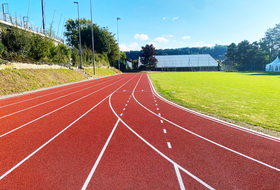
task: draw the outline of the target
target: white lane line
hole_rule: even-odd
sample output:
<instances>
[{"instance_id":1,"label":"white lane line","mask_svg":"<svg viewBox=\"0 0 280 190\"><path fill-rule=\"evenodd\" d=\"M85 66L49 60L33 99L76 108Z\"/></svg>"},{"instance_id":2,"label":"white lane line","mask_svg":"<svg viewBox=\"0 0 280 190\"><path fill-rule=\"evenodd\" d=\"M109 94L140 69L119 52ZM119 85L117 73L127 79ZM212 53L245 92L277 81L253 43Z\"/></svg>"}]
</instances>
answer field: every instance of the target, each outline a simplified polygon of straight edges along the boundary
<instances>
[{"instance_id":1,"label":"white lane line","mask_svg":"<svg viewBox=\"0 0 280 190\"><path fill-rule=\"evenodd\" d=\"M122 109L125 110L125 108Z\"/></svg>"},{"instance_id":2,"label":"white lane line","mask_svg":"<svg viewBox=\"0 0 280 190\"><path fill-rule=\"evenodd\" d=\"M159 116L162 114L158 113Z\"/></svg>"},{"instance_id":3,"label":"white lane line","mask_svg":"<svg viewBox=\"0 0 280 190\"><path fill-rule=\"evenodd\" d=\"M157 100L153 101L156 102L156 101Z\"/></svg>"},{"instance_id":4,"label":"white lane line","mask_svg":"<svg viewBox=\"0 0 280 190\"><path fill-rule=\"evenodd\" d=\"M163 129L163 131L166 135L167 132L166 129Z\"/></svg>"},{"instance_id":5,"label":"white lane line","mask_svg":"<svg viewBox=\"0 0 280 190\"><path fill-rule=\"evenodd\" d=\"M178 167L175 163L174 166L177 177L180 187L181 190L185 190L185 187L181 176L180 173L180 172Z\"/></svg>"},{"instance_id":6,"label":"white lane line","mask_svg":"<svg viewBox=\"0 0 280 190\"><path fill-rule=\"evenodd\" d=\"M37 149L25 158L13 167L1 176L0 175L0 180L1 180L14 170L26 161L40 150L52 141L66 130L82 118L84 117L82 116L81 116L65 128L62 130L49 140ZM100 104L110 96L109 94L107 97L106 97L93 107L83 114L84 115L88 113Z\"/></svg>"},{"instance_id":7,"label":"white lane line","mask_svg":"<svg viewBox=\"0 0 280 190\"><path fill-rule=\"evenodd\" d=\"M36 99L50 95L62 92L68 90L80 87L87 85L91 85L92 82L89 82L78 86L76 86L69 88L58 91L57 91L50 93L39 96L34 97L29 99L24 100L9 104L2 106L0 106L0 108L2 108L17 104L32 100ZM56 88L60 88L60 86L56 86L58 87L54 87ZM45 89L46 91L48 90L52 90L50 89ZM71 85L76 85L74 84L68 84ZM53 87L52 89L54 89ZM35 91L34 93L36 93Z\"/></svg>"},{"instance_id":8,"label":"white lane line","mask_svg":"<svg viewBox=\"0 0 280 190\"><path fill-rule=\"evenodd\" d=\"M210 116L199 113L187 108L183 107L172 102L168 100L167 100L159 95L154 88L154 87L152 84L151 80L148 75L149 83L150 87L153 94L163 101L171 105L189 113L191 113L198 116L224 125L225 126L232 128L249 133L253 135L254 135L268 139L273 141L280 142L280 138L279 138L265 134L260 132L254 131L250 129L245 128L231 123L226 122Z\"/></svg>"},{"instance_id":9,"label":"white lane line","mask_svg":"<svg viewBox=\"0 0 280 190\"><path fill-rule=\"evenodd\" d=\"M159 120L161 121L162 124L163 122L163 120Z\"/></svg>"},{"instance_id":10,"label":"white lane line","mask_svg":"<svg viewBox=\"0 0 280 190\"><path fill-rule=\"evenodd\" d=\"M33 152L28 156L21 161L5 173L1 176L0 177L0 181L10 173L22 164L31 157L44 147L52 141L62 133L83 117L81 116L57 134L48 141ZM86 112L83 115L87 114L109 97L110 98L113 93L114 93L130 81L131 81L136 75L130 79L122 85L109 95L107 96L97 104Z\"/></svg>"},{"instance_id":11,"label":"white lane line","mask_svg":"<svg viewBox=\"0 0 280 190\"><path fill-rule=\"evenodd\" d=\"M91 93L78 99L63 106L46 114L44 115L49 115L68 106L76 102L89 96L106 88L120 81L115 81L117 82L111 83L111 84L99 89L98 90ZM42 116L40 117L39 117L27 123L16 128L1 135L0 134L0 138L5 136L26 126L36 121L42 119L40 118L45 118Z\"/></svg>"},{"instance_id":12,"label":"white lane line","mask_svg":"<svg viewBox=\"0 0 280 190\"><path fill-rule=\"evenodd\" d=\"M178 166L174 164L174 166L177 177L180 187L181 190L185 190L185 187L181 176L180 173Z\"/></svg>"},{"instance_id":13,"label":"white lane line","mask_svg":"<svg viewBox=\"0 0 280 190\"><path fill-rule=\"evenodd\" d=\"M124 105L127 106L127 104Z\"/></svg>"},{"instance_id":14,"label":"white lane line","mask_svg":"<svg viewBox=\"0 0 280 190\"><path fill-rule=\"evenodd\" d=\"M214 190L214 188L213 188L209 185L191 173L185 169L181 166L179 165L168 157L157 149L142 137L127 125L117 114L113 108L111 102L111 98L109 98L109 101L110 107L113 112L117 118L119 118L122 123L133 133L145 143L151 148L159 154L164 158L174 165L175 165L180 169L186 173L188 175L203 185L209 189ZM138 82L137 85L139 82L138 80ZM135 90L136 86L134 89Z\"/></svg>"},{"instance_id":15,"label":"white lane line","mask_svg":"<svg viewBox=\"0 0 280 190\"><path fill-rule=\"evenodd\" d=\"M159 110L159 108L156 109Z\"/></svg>"},{"instance_id":16,"label":"white lane line","mask_svg":"<svg viewBox=\"0 0 280 190\"><path fill-rule=\"evenodd\" d=\"M123 113L121 113L120 116L123 116Z\"/></svg>"},{"instance_id":17,"label":"white lane line","mask_svg":"<svg viewBox=\"0 0 280 190\"><path fill-rule=\"evenodd\" d=\"M127 102L129 102L128 100Z\"/></svg>"},{"instance_id":18,"label":"white lane line","mask_svg":"<svg viewBox=\"0 0 280 190\"><path fill-rule=\"evenodd\" d=\"M159 104L154 104L157 106Z\"/></svg>"},{"instance_id":19,"label":"white lane line","mask_svg":"<svg viewBox=\"0 0 280 190\"><path fill-rule=\"evenodd\" d=\"M85 190L87 187L97 167L107 147L117 127L120 120L119 118L116 123L107 140L104 146L97 159L95 163L86 180L82 188L82 190Z\"/></svg>"},{"instance_id":20,"label":"white lane line","mask_svg":"<svg viewBox=\"0 0 280 190\"><path fill-rule=\"evenodd\" d=\"M260 164L275 170L280 172L280 169L272 166L263 162L248 156L239 152L222 145L204 137L193 132L184 128L179 125L176 124L169 120L158 115L147 108L139 102L133 94L133 97L136 102L145 109L151 113L166 121L171 124L191 134L208 142L218 146L229 151L239 155L248 159L256 162Z\"/></svg>"},{"instance_id":21,"label":"white lane line","mask_svg":"<svg viewBox=\"0 0 280 190\"><path fill-rule=\"evenodd\" d=\"M47 101L33 106L17 111L9 114L9 115L13 115L27 110L43 105L59 99L66 97L79 92L92 88L96 86L101 85L99 84L96 85L92 86L76 91L62 96L61 96ZM5 116L0 116L0 119L5 118ZM104 81L103 83L100 84L102 84L105 83Z\"/></svg>"},{"instance_id":22,"label":"white lane line","mask_svg":"<svg viewBox=\"0 0 280 190\"><path fill-rule=\"evenodd\" d=\"M171 150L172 147L170 142L167 142L168 148L170 148Z\"/></svg>"}]
</instances>

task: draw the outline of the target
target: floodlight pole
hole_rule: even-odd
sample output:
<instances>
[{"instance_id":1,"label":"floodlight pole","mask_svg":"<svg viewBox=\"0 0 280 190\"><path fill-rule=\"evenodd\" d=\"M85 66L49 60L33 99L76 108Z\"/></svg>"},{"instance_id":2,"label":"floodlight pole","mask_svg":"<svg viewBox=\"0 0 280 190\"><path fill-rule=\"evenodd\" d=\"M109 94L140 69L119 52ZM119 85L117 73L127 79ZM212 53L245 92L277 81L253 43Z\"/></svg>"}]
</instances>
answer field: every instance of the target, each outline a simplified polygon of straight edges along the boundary
<instances>
[{"instance_id":1,"label":"floodlight pole","mask_svg":"<svg viewBox=\"0 0 280 190\"><path fill-rule=\"evenodd\" d=\"M81 42L81 35L80 28L79 13L79 2L75 2L73 3L77 4L78 14L78 23L79 27L78 25L79 29L79 47L80 61L80 69L84 68L82 66L82 57Z\"/></svg>"},{"instance_id":2,"label":"floodlight pole","mask_svg":"<svg viewBox=\"0 0 280 190\"><path fill-rule=\"evenodd\" d=\"M120 58L119 51L120 53L119 42L119 35L118 24L118 20L120 20L120 18L117 18L117 31L118 45L118 49L119 47L118 52L118 68L120 71Z\"/></svg>"},{"instance_id":3,"label":"floodlight pole","mask_svg":"<svg viewBox=\"0 0 280 190\"><path fill-rule=\"evenodd\" d=\"M45 1L41 0L42 8L42 20L43 24L42 22L43 28L43 33L45 33L45 24L44 11L44 2Z\"/></svg>"},{"instance_id":4,"label":"floodlight pole","mask_svg":"<svg viewBox=\"0 0 280 190\"><path fill-rule=\"evenodd\" d=\"M90 0L90 4L91 18L92 33L92 44L93 58L93 72L95 76L95 65L94 50L94 37L93 30L92 15L92 1Z\"/></svg>"}]
</instances>

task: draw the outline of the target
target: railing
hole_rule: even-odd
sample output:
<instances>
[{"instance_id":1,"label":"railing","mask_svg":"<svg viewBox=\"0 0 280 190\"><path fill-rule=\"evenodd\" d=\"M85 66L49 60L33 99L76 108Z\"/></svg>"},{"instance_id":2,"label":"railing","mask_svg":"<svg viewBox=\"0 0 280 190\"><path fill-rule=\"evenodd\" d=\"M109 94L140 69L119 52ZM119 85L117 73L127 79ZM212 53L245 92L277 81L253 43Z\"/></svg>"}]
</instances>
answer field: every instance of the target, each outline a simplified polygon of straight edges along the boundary
<instances>
[{"instance_id":1,"label":"railing","mask_svg":"<svg viewBox=\"0 0 280 190\"><path fill-rule=\"evenodd\" d=\"M34 32L39 33L43 35L49 36L55 39L64 43L64 40L60 37L54 34L47 30L44 31L41 27L38 27L30 23L24 21L20 19L12 17L11 15L7 15L7 14L0 13L0 20L2 20L9 23L13 25L22 27L28 30L30 30Z\"/></svg>"}]
</instances>

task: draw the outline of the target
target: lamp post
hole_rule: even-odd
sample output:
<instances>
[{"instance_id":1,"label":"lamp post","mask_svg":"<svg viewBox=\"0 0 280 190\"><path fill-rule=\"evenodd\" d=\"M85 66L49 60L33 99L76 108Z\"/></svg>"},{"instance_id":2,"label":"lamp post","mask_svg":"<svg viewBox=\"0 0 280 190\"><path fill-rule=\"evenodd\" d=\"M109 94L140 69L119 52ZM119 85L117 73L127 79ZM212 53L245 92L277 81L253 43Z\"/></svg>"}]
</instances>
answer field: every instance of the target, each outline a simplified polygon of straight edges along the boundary
<instances>
[{"instance_id":1,"label":"lamp post","mask_svg":"<svg viewBox=\"0 0 280 190\"><path fill-rule=\"evenodd\" d=\"M78 14L78 18L79 32L79 47L80 61L80 69L82 69L82 57L81 42L81 37L80 28L79 13L79 2L75 2L73 3L77 4Z\"/></svg>"},{"instance_id":2,"label":"lamp post","mask_svg":"<svg viewBox=\"0 0 280 190\"><path fill-rule=\"evenodd\" d=\"M118 20L120 20L120 18L117 18L117 32L118 44L118 48L119 46L119 37L118 24ZM120 71L120 59L119 54L120 48L119 47L118 53L118 68Z\"/></svg>"},{"instance_id":3,"label":"lamp post","mask_svg":"<svg viewBox=\"0 0 280 190\"><path fill-rule=\"evenodd\" d=\"M90 0L90 4L91 18L92 33L92 44L93 58L93 72L95 76L95 65L94 50L94 37L93 30L92 15L92 1Z\"/></svg>"}]
</instances>

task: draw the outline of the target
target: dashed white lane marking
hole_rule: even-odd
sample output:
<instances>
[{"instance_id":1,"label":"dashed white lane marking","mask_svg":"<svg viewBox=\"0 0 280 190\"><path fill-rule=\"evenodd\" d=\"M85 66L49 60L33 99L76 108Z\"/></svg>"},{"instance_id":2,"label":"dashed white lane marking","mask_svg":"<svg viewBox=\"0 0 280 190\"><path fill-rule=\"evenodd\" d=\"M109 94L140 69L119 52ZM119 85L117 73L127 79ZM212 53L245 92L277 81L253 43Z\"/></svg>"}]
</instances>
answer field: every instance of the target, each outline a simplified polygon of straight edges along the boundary
<instances>
[{"instance_id":1,"label":"dashed white lane marking","mask_svg":"<svg viewBox=\"0 0 280 190\"><path fill-rule=\"evenodd\" d=\"M163 122L163 120L159 120L161 121L162 124Z\"/></svg>"},{"instance_id":2,"label":"dashed white lane marking","mask_svg":"<svg viewBox=\"0 0 280 190\"><path fill-rule=\"evenodd\" d=\"M127 106L127 105L128 104L124 105Z\"/></svg>"},{"instance_id":3,"label":"dashed white lane marking","mask_svg":"<svg viewBox=\"0 0 280 190\"><path fill-rule=\"evenodd\" d=\"M162 114L159 113L158 115L160 116Z\"/></svg>"},{"instance_id":4,"label":"dashed white lane marking","mask_svg":"<svg viewBox=\"0 0 280 190\"><path fill-rule=\"evenodd\" d=\"M122 109L125 110L125 108Z\"/></svg>"},{"instance_id":5,"label":"dashed white lane marking","mask_svg":"<svg viewBox=\"0 0 280 190\"><path fill-rule=\"evenodd\" d=\"M156 109L159 110L159 108Z\"/></svg>"},{"instance_id":6,"label":"dashed white lane marking","mask_svg":"<svg viewBox=\"0 0 280 190\"><path fill-rule=\"evenodd\" d=\"M159 104L154 104L157 106Z\"/></svg>"},{"instance_id":7,"label":"dashed white lane marking","mask_svg":"<svg viewBox=\"0 0 280 190\"><path fill-rule=\"evenodd\" d=\"M129 102L128 100L127 102Z\"/></svg>"},{"instance_id":8,"label":"dashed white lane marking","mask_svg":"<svg viewBox=\"0 0 280 190\"><path fill-rule=\"evenodd\" d=\"M166 129L163 129L164 133L167 133Z\"/></svg>"},{"instance_id":9,"label":"dashed white lane marking","mask_svg":"<svg viewBox=\"0 0 280 190\"><path fill-rule=\"evenodd\" d=\"M155 101L156 103L156 100Z\"/></svg>"},{"instance_id":10,"label":"dashed white lane marking","mask_svg":"<svg viewBox=\"0 0 280 190\"><path fill-rule=\"evenodd\" d=\"M172 146L171 148L171 143L169 142L167 142L168 148L170 148L171 150Z\"/></svg>"},{"instance_id":11,"label":"dashed white lane marking","mask_svg":"<svg viewBox=\"0 0 280 190\"><path fill-rule=\"evenodd\" d=\"M122 113L119 115L122 116L124 114Z\"/></svg>"}]
</instances>

